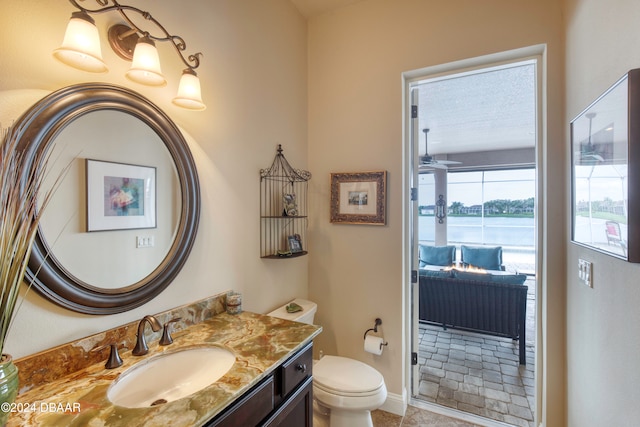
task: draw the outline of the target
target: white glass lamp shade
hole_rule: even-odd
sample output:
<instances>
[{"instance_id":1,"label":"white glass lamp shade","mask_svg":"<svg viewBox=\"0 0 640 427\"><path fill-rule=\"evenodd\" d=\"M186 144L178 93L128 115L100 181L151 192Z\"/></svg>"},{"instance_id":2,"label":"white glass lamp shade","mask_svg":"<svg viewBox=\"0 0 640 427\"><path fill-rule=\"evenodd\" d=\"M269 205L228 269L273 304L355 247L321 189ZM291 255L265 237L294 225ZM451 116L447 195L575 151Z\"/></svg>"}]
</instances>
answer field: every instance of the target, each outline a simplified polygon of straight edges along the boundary
<instances>
[{"instance_id":1,"label":"white glass lamp shade","mask_svg":"<svg viewBox=\"0 0 640 427\"><path fill-rule=\"evenodd\" d=\"M177 96L171 101L176 105L187 109L196 110L204 110L206 107L202 100L200 82L196 72L190 69L184 70L180 81Z\"/></svg>"},{"instance_id":2,"label":"white glass lamp shade","mask_svg":"<svg viewBox=\"0 0 640 427\"><path fill-rule=\"evenodd\" d=\"M78 69L95 73L107 71L107 67L102 59L99 35L93 19L86 12L74 12L68 24L62 45L52 53L54 57L64 63Z\"/></svg>"},{"instance_id":3,"label":"white glass lamp shade","mask_svg":"<svg viewBox=\"0 0 640 427\"><path fill-rule=\"evenodd\" d=\"M126 74L126 77L135 82L146 85L153 86L164 86L167 82L161 71L158 52L153 41L147 37L141 37L137 43L134 52L131 67Z\"/></svg>"}]
</instances>

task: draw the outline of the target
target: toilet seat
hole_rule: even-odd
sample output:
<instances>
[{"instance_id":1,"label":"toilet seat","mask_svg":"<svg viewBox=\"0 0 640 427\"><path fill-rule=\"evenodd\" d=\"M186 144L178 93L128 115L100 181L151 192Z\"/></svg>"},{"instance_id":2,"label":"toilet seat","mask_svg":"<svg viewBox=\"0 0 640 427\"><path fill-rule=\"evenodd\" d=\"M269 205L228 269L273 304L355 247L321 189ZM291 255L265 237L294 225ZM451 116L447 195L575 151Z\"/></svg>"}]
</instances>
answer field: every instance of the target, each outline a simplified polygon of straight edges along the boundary
<instances>
[{"instance_id":1,"label":"toilet seat","mask_svg":"<svg viewBox=\"0 0 640 427\"><path fill-rule=\"evenodd\" d=\"M374 396L381 392L382 387L371 391L365 392L351 392L337 391L330 388L325 387L321 384L320 384L314 382L314 387L318 390L325 392L327 394L334 395L338 397L344 398L355 397L353 398Z\"/></svg>"},{"instance_id":2,"label":"toilet seat","mask_svg":"<svg viewBox=\"0 0 640 427\"><path fill-rule=\"evenodd\" d=\"M321 405L328 408L335 414L336 410L341 411L370 411L379 408L386 400L387 394L386 385L369 395L364 395L348 396L327 392L315 385L315 383L313 387L314 399Z\"/></svg>"},{"instance_id":3,"label":"toilet seat","mask_svg":"<svg viewBox=\"0 0 640 427\"><path fill-rule=\"evenodd\" d=\"M379 394L382 388L386 389L383 376L375 369L359 361L343 357L326 355L313 366L314 386L321 390L333 395L348 397L364 397Z\"/></svg>"}]
</instances>

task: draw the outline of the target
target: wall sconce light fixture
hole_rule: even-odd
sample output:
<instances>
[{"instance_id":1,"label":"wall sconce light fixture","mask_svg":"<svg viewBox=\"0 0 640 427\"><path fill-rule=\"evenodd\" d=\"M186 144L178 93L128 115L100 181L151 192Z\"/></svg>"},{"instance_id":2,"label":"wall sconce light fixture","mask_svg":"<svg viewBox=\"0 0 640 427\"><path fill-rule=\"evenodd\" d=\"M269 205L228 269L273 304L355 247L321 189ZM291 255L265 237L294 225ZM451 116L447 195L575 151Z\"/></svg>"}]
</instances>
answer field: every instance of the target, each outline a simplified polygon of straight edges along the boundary
<instances>
[{"instance_id":1,"label":"wall sconce light fixture","mask_svg":"<svg viewBox=\"0 0 640 427\"><path fill-rule=\"evenodd\" d=\"M438 198L436 205L435 215L438 219L438 223L442 224L446 215L446 200L445 202L444 197L441 193Z\"/></svg>"},{"instance_id":2,"label":"wall sconce light fixture","mask_svg":"<svg viewBox=\"0 0 640 427\"><path fill-rule=\"evenodd\" d=\"M54 57L66 64L78 69L95 73L106 72L108 69L102 58L99 35L94 19L89 15L115 11L119 13L127 24L115 24L108 29L108 41L115 53L122 58L132 62L131 67L126 73L126 77L135 82L151 86L164 86L167 82L161 71L159 56L154 42L170 42L186 67L183 71L177 95L172 102L181 107L194 110L204 110L206 107L202 100L200 82L195 70L200 64L201 52L186 56L182 53L186 48L186 43L180 36L171 34L149 13L135 7L121 4L116 0L95 0L100 8L91 10L81 6L78 2L83 0L69 0L71 4L80 10L73 12L61 46L53 52ZM138 26L129 18L128 13L138 14L155 25L163 33L160 37L152 35Z\"/></svg>"}]
</instances>

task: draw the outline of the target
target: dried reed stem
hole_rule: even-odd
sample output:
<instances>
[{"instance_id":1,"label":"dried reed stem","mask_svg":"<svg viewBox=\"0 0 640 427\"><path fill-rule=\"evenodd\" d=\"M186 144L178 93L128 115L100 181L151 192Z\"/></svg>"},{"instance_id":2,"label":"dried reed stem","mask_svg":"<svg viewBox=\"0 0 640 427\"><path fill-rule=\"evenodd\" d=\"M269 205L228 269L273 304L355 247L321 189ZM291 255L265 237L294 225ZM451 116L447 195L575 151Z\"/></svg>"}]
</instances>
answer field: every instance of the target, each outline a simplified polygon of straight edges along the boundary
<instances>
[{"instance_id":1,"label":"dried reed stem","mask_svg":"<svg viewBox=\"0 0 640 427\"><path fill-rule=\"evenodd\" d=\"M39 222L46 206L69 166L64 169L51 188L46 191L39 203L38 198L42 185L48 157L44 150L39 150L29 170L25 170L25 153L19 150L19 139L15 135L12 128L0 130L1 147L0 152L0 291L0 355L4 350L4 344L13 318L20 287L24 279L32 247L38 228Z\"/></svg>"}]
</instances>

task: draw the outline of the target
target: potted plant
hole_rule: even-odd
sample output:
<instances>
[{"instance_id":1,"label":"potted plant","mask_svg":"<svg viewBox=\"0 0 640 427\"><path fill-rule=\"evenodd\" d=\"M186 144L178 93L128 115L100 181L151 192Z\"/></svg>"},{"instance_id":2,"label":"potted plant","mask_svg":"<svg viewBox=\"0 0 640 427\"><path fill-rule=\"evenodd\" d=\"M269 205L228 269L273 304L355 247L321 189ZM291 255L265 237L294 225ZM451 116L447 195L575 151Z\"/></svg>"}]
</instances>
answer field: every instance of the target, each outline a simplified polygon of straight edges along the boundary
<instances>
[{"instance_id":1,"label":"potted plant","mask_svg":"<svg viewBox=\"0 0 640 427\"><path fill-rule=\"evenodd\" d=\"M14 402L18 391L18 370L9 354L5 353L4 345L16 310L16 305L27 267L31 250L38 228L40 218L60 178L38 200L43 181L47 155L38 151L34 164L42 166L28 170L24 169L25 154L20 145L20 139L12 128L0 130L0 297L0 408L4 408L3 402ZM4 425L10 413L0 410L0 425Z\"/></svg>"}]
</instances>

